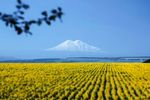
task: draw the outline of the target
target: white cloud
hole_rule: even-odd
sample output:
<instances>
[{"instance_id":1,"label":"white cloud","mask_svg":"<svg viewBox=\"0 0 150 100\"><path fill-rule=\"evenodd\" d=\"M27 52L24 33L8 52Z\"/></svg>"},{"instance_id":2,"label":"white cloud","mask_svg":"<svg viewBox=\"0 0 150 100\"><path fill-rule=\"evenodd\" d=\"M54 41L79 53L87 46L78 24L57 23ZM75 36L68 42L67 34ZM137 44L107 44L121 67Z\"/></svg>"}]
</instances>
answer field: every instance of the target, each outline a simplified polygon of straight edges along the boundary
<instances>
[{"instance_id":1,"label":"white cloud","mask_svg":"<svg viewBox=\"0 0 150 100\"><path fill-rule=\"evenodd\" d=\"M82 40L77 40L73 41L71 40L67 40L54 47L46 49L46 51L68 51L83 52L97 52L101 51L101 49L97 47L93 46L81 41Z\"/></svg>"}]
</instances>

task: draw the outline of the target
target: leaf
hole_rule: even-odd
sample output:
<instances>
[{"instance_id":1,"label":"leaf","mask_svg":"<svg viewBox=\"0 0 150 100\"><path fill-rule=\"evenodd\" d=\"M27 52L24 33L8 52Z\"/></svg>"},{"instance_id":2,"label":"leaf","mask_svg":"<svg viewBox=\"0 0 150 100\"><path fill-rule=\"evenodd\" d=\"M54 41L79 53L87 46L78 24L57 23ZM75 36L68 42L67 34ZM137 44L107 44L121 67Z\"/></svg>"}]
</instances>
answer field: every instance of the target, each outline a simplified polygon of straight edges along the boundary
<instances>
[{"instance_id":1,"label":"leaf","mask_svg":"<svg viewBox=\"0 0 150 100\"><path fill-rule=\"evenodd\" d=\"M48 24L46 25L51 25L51 22L47 20L48 21L44 21Z\"/></svg>"},{"instance_id":2,"label":"leaf","mask_svg":"<svg viewBox=\"0 0 150 100\"><path fill-rule=\"evenodd\" d=\"M44 16L48 16L47 11L43 11L41 14Z\"/></svg>"},{"instance_id":3,"label":"leaf","mask_svg":"<svg viewBox=\"0 0 150 100\"><path fill-rule=\"evenodd\" d=\"M16 20L12 18L12 19L9 20L10 23L14 25L18 24L17 23Z\"/></svg>"},{"instance_id":4,"label":"leaf","mask_svg":"<svg viewBox=\"0 0 150 100\"><path fill-rule=\"evenodd\" d=\"M27 22L24 27L25 31L29 31L30 29L29 24Z\"/></svg>"},{"instance_id":5,"label":"leaf","mask_svg":"<svg viewBox=\"0 0 150 100\"><path fill-rule=\"evenodd\" d=\"M58 9L61 13L62 9L61 6L60 8L59 6Z\"/></svg>"},{"instance_id":6,"label":"leaf","mask_svg":"<svg viewBox=\"0 0 150 100\"><path fill-rule=\"evenodd\" d=\"M15 30L16 30L18 35L20 35L23 31L20 27L16 26L15 25Z\"/></svg>"},{"instance_id":7,"label":"leaf","mask_svg":"<svg viewBox=\"0 0 150 100\"><path fill-rule=\"evenodd\" d=\"M19 9L23 8L19 5L16 5L17 10L18 9Z\"/></svg>"},{"instance_id":8,"label":"leaf","mask_svg":"<svg viewBox=\"0 0 150 100\"><path fill-rule=\"evenodd\" d=\"M19 11L19 13L23 15L24 13L24 11Z\"/></svg>"},{"instance_id":9,"label":"leaf","mask_svg":"<svg viewBox=\"0 0 150 100\"><path fill-rule=\"evenodd\" d=\"M53 9L51 12L54 14L58 13L57 12L57 10Z\"/></svg>"},{"instance_id":10,"label":"leaf","mask_svg":"<svg viewBox=\"0 0 150 100\"><path fill-rule=\"evenodd\" d=\"M1 17L6 18L10 16L7 14L5 14Z\"/></svg>"},{"instance_id":11,"label":"leaf","mask_svg":"<svg viewBox=\"0 0 150 100\"><path fill-rule=\"evenodd\" d=\"M24 17L20 16L18 16L19 19L24 20Z\"/></svg>"},{"instance_id":12,"label":"leaf","mask_svg":"<svg viewBox=\"0 0 150 100\"><path fill-rule=\"evenodd\" d=\"M32 24L34 24L38 22L34 20L33 20L29 21L30 26Z\"/></svg>"},{"instance_id":13,"label":"leaf","mask_svg":"<svg viewBox=\"0 0 150 100\"><path fill-rule=\"evenodd\" d=\"M63 14L62 12L59 12L57 16L58 16L59 19L61 19Z\"/></svg>"},{"instance_id":14,"label":"leaf","mask_svg":"<svg viewBox=\"0 0 150 100\"><path fill-rule=\"evenodd\" d=\"M37 22L38 25L40 26L42 24L42 20L40 18Z\"/></svg>"},{"instance_id":15,"label":"leaf","mask_svg":"<svg viewBox=\"0 0 150 100\"><path fill-rule=\"evenodd\" d=\"M9 22L6 22L5 25L8 26L9 24Z\"/></svg>"},{"instance_id":16,"label":"leaf","mask_svg":"<svg viewBox=\"0 0 150 100\"><path fill-rule=\"evenodd\" d=\"M51 20L55 21L56 19L56 17L57 16L53 15L49 17L49 20Z\"/></svg>"},{"instance_id":17,"label":"leaf","mask_svg":"<svg viewBox=\"0 0 150 100\"><path fill-rule=\"evenodd\" d=\"M18 3L21 4L22 4L22 1L21 0L17 0Z\"/></svg>"},{"instance_id":18,"label":"leaf","mask_svg":"<svg viewBox=\"0 0 150 100\"><path fill-rule=\"evenodd\" d=\"M21 6L25 9L29 9L30 6L26 4L24 4Z\"/></svg>"}]
</instances>

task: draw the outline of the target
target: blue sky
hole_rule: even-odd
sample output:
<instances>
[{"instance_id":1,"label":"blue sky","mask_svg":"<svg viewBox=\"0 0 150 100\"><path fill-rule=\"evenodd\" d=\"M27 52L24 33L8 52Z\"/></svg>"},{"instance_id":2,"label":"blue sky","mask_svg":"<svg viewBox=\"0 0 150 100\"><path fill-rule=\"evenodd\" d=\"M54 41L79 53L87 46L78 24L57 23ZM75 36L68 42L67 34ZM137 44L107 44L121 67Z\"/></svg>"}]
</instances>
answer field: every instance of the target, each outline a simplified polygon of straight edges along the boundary
<instances>
[{"instance_id":1,"label":"blue sky","mask_svg":"<svg viewBox=\"0 0 150 100\"><path fill-rule=\"evenodd\" d=\"M6 56L27 58L40 57L55 57L78 56L136 56L150 56L150 45L149 47L150 39L150 12L149 14L150 8L150 0L44 0L45 2L41 0L23 0L27 3L31 5L31 9L27 13L26 17L29 19L36 18L40 16L40 12L44 10L50 10L59 6L61 6L65 14L63 17L63 24L58 20L54 23L53 23L51 27L44 25L42 27L34 26L32 28L33 35L32 36L24 34L19 36L12 29L5 27L3 22L0 21L0 56ZM105 52L97 53L90 53L68 52L61 52L55 51L51 52L45 51L45 49L53 47L66 40L80 40L85 42L91 45L101 48ZM0 12L12 12L15 4L14 0L0 0Z\"/></svg>"}]
</instances>

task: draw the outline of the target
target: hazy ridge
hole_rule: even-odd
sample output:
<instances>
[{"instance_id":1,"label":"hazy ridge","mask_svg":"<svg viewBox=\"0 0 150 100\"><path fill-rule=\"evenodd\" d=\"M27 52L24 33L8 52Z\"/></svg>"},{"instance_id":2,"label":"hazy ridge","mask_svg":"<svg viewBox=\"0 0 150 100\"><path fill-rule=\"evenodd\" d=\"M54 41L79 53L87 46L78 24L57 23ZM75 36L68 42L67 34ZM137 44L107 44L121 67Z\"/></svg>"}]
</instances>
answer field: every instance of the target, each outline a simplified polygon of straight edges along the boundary
<instances>
[{"instance_id":1,"label":"hazy ridge","mask_svg":"<svg viewBox=\"0 0 150 100\"><path fill-rule=\"evenodd\" d=\"M8 59L4 58L6 59L1 58L0 61L1 62L142 62L148 59L150 59L150 57L68 57L66 58L46 58L30 59L10 59L10 58Z\"/></svg>"}]
</instances>

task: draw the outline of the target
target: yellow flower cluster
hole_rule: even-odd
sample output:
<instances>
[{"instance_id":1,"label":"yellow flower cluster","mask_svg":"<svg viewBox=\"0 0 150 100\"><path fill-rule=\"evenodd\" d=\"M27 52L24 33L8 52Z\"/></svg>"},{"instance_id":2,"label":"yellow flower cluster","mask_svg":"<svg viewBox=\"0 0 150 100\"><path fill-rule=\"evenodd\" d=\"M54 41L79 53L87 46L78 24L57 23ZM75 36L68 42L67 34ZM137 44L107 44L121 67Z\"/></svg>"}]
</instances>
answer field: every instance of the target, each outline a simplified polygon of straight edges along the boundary
<instances>
[{"instance_id":1,"label":"yellow flower cluster","mask_svg":"<svg viewBox=\"0 0 150 100\"><path fill-rule=\"evenodd\" d=\"M19 63L0 63L0 99L37 99L57 100L57 99L61 100L65 100L69 99L70 100L74 99L89 100L141 100L150 99L150 64L134 63Z\"/></svg>"}]
</instances>

